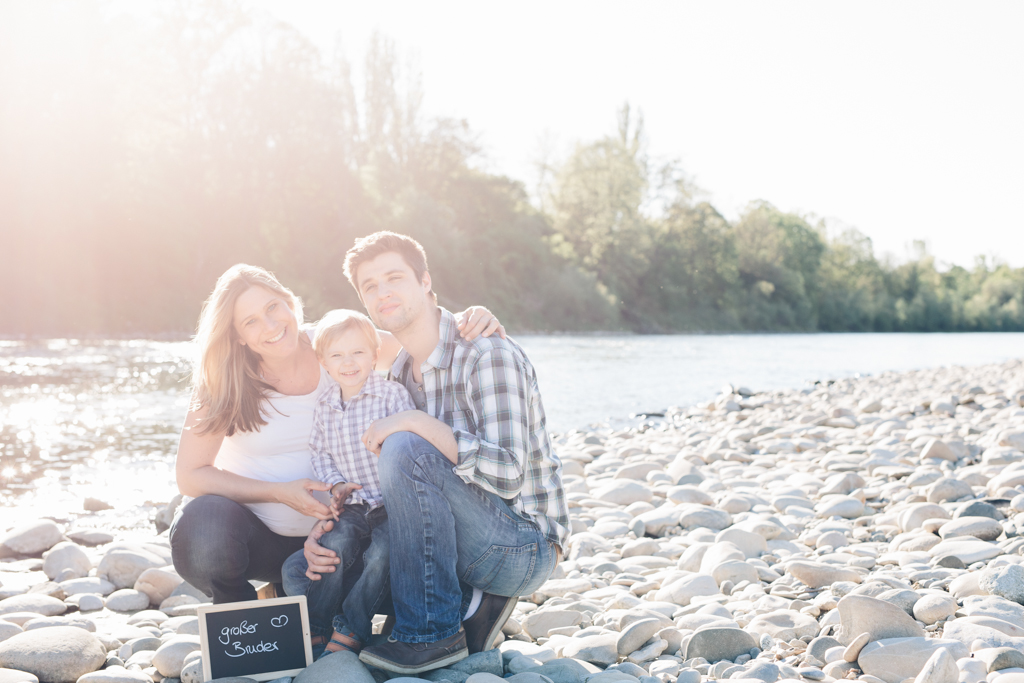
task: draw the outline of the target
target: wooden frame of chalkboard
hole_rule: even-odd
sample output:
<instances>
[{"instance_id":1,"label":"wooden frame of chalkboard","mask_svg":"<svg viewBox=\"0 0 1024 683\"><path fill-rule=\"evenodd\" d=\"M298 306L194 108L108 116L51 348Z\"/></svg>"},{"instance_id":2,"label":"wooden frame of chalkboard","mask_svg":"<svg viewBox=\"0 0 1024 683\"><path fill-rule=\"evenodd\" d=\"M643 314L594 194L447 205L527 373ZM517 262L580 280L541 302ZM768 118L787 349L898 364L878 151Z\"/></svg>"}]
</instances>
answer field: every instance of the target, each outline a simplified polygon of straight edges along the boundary
<instances>
[{"instance_id":1,"label":"wooden frame of chalkboard","mask_svg":"<svg viewBox=\"0 0 1024 683\"><path fill-rule=\"evenodd\" d=\"M199 607L198 612L204 679L208 681L229 676L246 677L261 681L296 675L312 662L310 629L305 595L290 597L219 604Z\"/></svg>"}]
</instances>

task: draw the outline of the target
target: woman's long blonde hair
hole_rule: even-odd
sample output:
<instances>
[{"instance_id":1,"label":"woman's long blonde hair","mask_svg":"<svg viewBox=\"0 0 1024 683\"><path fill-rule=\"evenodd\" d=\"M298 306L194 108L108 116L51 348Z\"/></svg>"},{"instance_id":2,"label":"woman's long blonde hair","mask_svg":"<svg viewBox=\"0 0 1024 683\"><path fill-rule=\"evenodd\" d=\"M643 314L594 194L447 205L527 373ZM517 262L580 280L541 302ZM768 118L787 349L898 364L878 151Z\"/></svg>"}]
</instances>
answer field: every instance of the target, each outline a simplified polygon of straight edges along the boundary
<instances>
[{"instance_id":1,"label":"woman's long blonde hair","mask_svg":"<svg viewBox=\"0 0 1024 683\"><path fill-rule=\"evenodd\" d=\"M269 272L261 268L244 264L237 264L229 269L219 278L213 291L203 306L195 338L198 351L191 377L193 408L207 408L207 415L197 427L198 434L223 433L229 436L237 432L259 431L260 427L267 424L266 399L273 387L263 380L260 373L260 357L247 346L240 344L234 326L234 306L238 298L253 286L260 286L281 296L295 315L299 328L304 321L301 300L285 287Z\"/></svg>"}]
</instances>

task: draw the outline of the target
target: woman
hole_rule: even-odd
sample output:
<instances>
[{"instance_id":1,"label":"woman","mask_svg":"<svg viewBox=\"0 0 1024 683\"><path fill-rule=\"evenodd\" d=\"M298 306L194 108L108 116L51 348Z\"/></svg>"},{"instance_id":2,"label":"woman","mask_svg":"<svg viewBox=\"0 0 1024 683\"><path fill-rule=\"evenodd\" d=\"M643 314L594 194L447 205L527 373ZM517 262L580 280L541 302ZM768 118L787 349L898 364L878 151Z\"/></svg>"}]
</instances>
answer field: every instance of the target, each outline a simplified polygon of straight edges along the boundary
<instances>
[{"instance_id":1,"label":"woman","mask_svg":"<svg viewBox=\"0 0 1024 683\"><path fill-rule=\"evenodd\" d=\"M301 329L303 318L301 301L265 269L238 264L224 273L203 307L196 337L199 354L192 375L193 398L179 442L176 469L178 487L187 498L172 526L170 536L174 566L186 581L213 597L215 603L256 599L256 593L249 580L280 582L282 562L295 551L300 550L315 521L332 517L325 502L328 485L313 479L309 444L315 401L332 380L319 365L307 333ZM485 309L469 309L461 315L460 332L467 339L502 331L497 319ZM389 369L401 347L385 332L377 369Z\"/></svg>"}]
</instances>

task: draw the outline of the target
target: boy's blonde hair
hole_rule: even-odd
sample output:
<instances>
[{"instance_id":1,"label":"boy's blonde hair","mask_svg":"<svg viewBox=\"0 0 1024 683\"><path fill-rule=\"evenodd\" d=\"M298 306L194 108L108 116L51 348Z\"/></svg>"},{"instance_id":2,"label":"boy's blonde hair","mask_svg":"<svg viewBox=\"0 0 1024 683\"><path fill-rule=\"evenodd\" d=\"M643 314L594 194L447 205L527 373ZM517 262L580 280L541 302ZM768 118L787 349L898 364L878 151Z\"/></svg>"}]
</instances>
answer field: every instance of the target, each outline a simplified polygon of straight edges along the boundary
<instances>
[{"instance_id":1,"label":"boy's blonde hair","mask_svg":"<svg viewBox=\"0 0 1024 683\"><path fill-rule=\"evenodd\" d=\"M375 350L379 350L382 344L379 334L373 323L366 315L350 309L335 309L325 314L317 324L314 333L312 344L318 358L322 358L325 351L339 336L351 329L356 328L363 332L367 339Z\"/></svg>"}]
</instances>

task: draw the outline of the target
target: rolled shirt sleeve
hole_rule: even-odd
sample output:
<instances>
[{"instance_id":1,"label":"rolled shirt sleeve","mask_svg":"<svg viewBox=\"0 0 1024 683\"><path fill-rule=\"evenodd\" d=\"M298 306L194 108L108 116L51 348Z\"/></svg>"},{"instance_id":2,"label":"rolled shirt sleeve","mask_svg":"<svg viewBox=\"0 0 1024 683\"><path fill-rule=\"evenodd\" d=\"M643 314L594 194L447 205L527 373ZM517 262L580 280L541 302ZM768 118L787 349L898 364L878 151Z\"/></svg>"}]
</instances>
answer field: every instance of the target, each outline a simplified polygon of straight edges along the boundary
<instances>
[{"instance_id":1,"label":"rolled shirt sleeve","mask_svg":"<svg viewBox=\"0 0 1024 683\"><path fill-rule=\"evenodd\" d=\"M323 412L331 409L324 404L318 404L314 413L314 423L310 439L310 447L313 471L319 480L332 486L346 481L345 477L340 472L331 456L329 438L326 432L326 426Z\"/></svg>"},{"instance_id":2,"label":"rolled shirt sleeve","mask_svg":"<svg viewBox=\"0 0 1024 683\"><path fill-rule=\"evenodd\" d=\"M524 372L511 352L505 348L495 347L484 351L475 362L468 379L468 395L471 415L455 416L453 430L458 449L458 463L454 469L455 473L468 483L472 483L507 500L515 498L522 492L525 479L524 457L529 452L530 436L529 409ZM470 419L475 428L470 432Z\"/></svg>"}]
</instances>

